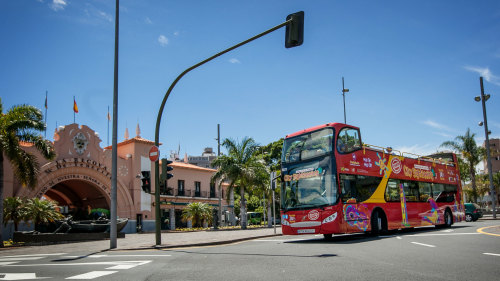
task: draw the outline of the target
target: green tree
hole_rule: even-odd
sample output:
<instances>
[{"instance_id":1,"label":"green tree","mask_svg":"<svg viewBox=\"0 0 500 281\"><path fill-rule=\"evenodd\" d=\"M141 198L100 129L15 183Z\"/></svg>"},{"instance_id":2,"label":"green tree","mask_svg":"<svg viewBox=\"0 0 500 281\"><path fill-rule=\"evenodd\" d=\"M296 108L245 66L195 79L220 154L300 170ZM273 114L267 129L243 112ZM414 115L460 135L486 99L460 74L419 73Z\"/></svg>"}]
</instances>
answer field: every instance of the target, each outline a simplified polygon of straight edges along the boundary
<instances>
[{"instance_id":1,"label":"green tree","mask_svg":"<svg viewBox=\"0 0 500 281\"><path fill-rule=\"evenodd\" d=\"M24 201L19 197L8 197L3 200L3 223L5 227L10 220L12 220L14 224L14 230L18 232L18 226L20 222L24 219L26 214L26 210L24 205Z\"/></svg>"},{"instance_id":2,"label":"green tree","mask_svg":"<svg viewBox=\"0 0 500 281\"><path fill-rule=\"evenodd\" d=\"M251 137L245 137L241 142L237 142L231 139L224 139L223 146L228 150L228 155L224 155L217 158L212 164L214 166L218 168L218 170L211 179L215 180L224 179L230 182L229 186L230 190L237 186L239 187L241 199L240 206L241 228L246 230L247 226L246 211L245 188L251 188L259 171L265 170L265 166L255 157L255 152L259 147Z\"/></svg>"},{"instance_id":3,"label":"green tree","mask_svg":"<svg viewBox=\"0 0 500 281\"><path fill-rule=\"evenodd\" d=\"M189 204L188 204L186 208L182 210L182 218L184 221L191 220L193 224L194 227L198 227L197 226L201 227L204 220L208 222L211 220L212 214L212 210L208 204L200 202L194 202Z\"/></svg>"},{"instance_id":4,"label":"green tree","mask_svg":"<svg viewBox=\"0 0 500 281\"><path fill-rule=\"evenodd\" d=\"M36 185L39 166L36 156L27 152L21 148L20 142L28 142L33 144L36 149L41 155L47 159L54 159L55 153L52 144L44 139L40 134L45 129L45 125L41 111L33 106L25 105L12 106L5 114L3 111L3 105L0 98L0 198L3 198L3 193L4 173L3 169L4 165L4 156L10 162L17 180L24 186L33 189ZM0 200L0 221L3 221L3 200ZM3 224L0 223L0 241L2 241ZM3 247L3 243L0 243L0 247Z\"/></svg>"},{"instance_id":5,"label":"green tree","mask_svg":"<svg viewBox=\"0 0 500 281\"><path fill-rule=\"evenodd\" d=\"M468 128L465 135L461 136L457 136L454 141L447 141L441 144L441 147L446 147L451 149L460 154L462 158L467 165L468 172L461 171L462 178L467 178L471 180L473 193L474 197L474 202L477 203L477 194L478 196L476 181L476 172L475 168L480 162L484 157L484 148L477 146L474 138L475 134L471 133L469 128Z\"/></svg>"},{"instance_id":6,"label":"green tree","mask_svg":"<svg viewBox=\"0 0 500 281\"><path fill-rule=\"evenodd\" d=\"M56 210L57 202L48 200L42 200L38 198L32 198L27 200L26 205L26 210L25 221L31 220L35 226L35 230L38 230L41 224L46 224L64 218L62 214Z\"/></svg>"}]
</instances>

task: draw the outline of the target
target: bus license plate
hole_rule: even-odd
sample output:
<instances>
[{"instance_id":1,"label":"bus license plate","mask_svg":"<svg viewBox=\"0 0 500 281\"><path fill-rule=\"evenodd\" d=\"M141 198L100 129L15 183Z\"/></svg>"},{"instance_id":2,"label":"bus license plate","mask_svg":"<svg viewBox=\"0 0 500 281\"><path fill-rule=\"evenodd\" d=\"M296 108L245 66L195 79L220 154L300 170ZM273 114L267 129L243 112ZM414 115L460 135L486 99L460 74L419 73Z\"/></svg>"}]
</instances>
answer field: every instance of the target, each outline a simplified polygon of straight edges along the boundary
<instances>
[{"instance_id":1,"label":"bus license plate","mask_svg":"<svg viewBox=\"0 0 500 281\"><path fill-rule=\"evenodd\" d=\"M297 233L301 234L310 233L315 233L315 229L300 229L296 231L298 232Z\"/></svg>"}]
</instances>

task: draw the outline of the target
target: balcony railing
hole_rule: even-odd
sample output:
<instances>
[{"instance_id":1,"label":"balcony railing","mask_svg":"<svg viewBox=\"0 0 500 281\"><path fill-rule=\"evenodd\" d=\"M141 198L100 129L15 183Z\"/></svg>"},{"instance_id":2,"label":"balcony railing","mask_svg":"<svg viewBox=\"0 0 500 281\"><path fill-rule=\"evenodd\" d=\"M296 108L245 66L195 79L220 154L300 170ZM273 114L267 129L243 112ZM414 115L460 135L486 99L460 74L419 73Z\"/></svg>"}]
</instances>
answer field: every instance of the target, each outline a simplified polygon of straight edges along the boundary
<instances>
[{"instance_id":1,"label":"balcony railing","mask_svg":"<svg viewBox=\"0 0 500 281\"><path fill-rule=\"evenodd\" d=\"M196 192L196 190L192 189L185 189L181 191L177 189L171 188L170 187L165 190L160 190L160 195L167 196L185 197L198 198L218 198L219 196L219 192L203 191ZM224 199L224 192L222 192L222 196Z\"/></svg>"}]
</instances>

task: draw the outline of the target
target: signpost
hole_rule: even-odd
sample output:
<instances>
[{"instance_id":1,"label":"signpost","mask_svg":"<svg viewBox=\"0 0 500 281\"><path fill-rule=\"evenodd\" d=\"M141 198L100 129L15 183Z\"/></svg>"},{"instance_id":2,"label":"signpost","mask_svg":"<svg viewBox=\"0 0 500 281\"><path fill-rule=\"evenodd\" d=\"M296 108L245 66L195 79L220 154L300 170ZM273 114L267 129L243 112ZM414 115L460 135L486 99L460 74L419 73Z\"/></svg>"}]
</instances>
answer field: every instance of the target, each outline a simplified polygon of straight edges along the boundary
<instances>
[{"instance_id":1,"label":"signpost","mask_svg":"<svg viewBox=\"0 0 500 281\"><path fill-rule=\"evenodd\" d=\"M149 151L149 160L150 158L151 162L155 162L158 161L160 153L159 152L159 148L156 146L152 146L150 150Z\"/></svg>"}]
</instances>

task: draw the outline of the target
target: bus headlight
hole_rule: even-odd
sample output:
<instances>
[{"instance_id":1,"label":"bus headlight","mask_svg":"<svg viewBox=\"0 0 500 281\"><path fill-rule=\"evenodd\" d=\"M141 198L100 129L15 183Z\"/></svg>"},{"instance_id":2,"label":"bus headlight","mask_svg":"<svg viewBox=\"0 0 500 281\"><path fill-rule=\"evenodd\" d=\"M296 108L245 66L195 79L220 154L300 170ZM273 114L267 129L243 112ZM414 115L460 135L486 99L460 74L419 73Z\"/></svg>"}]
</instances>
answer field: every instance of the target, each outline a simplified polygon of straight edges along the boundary
<instances>
[{"instance_id":1,"label":"bus headlight","mask_svg":"<svg viewBox=\"0 0 500 281\"><path fill-rule=\"evenodd\" d=\"M329 216L322 221L323 224L332 222L336 219L337 215L337 212L335 212L335 213Z\"/></svg>"}]
</instances>

